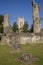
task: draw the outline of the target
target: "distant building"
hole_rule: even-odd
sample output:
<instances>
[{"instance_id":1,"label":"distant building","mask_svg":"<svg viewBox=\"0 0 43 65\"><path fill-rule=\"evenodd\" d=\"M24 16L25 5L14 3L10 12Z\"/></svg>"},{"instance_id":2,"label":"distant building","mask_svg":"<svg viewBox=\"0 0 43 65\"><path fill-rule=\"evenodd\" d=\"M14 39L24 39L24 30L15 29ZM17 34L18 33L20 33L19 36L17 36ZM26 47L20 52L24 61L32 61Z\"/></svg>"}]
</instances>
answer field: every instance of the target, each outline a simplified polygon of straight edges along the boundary
<instances>
[{"instance_id":1,"label":"distant building","mask_svg":"<svg viewBox=\"0 0 43 65\"><path fill-rule=\"evenodd\" d=\"M24 18L20 18L19 16L18 21L18 25L19 31L23 31L22 30L24 23Z\"/></svg>"}]
</instances>

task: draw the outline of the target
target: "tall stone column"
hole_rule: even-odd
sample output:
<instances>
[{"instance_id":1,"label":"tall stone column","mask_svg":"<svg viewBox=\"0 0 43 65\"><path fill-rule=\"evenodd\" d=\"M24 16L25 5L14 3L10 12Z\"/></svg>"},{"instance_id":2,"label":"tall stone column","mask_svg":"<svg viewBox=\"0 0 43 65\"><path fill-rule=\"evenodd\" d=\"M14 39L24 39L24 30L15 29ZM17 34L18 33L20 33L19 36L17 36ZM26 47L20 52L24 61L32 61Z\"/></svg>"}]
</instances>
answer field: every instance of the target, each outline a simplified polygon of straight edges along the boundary
<instances>
[{"instance_id":1,"label":"tall stone column","mask_svg":"<svg viewBox=\"0 0 43 65\"><path fill-rule=\"evenodd\" d=\"M4 33L8 32L7 31L7 29L10 25L9 15L7 14L5 15L4 16L4 21L3 25L4 29Z\"/></svg>"},{"instance_id":2,"label":"tall stone column","mask_svg":"<svg viewBox=\"0 0 43 65\"><path fill-rule=\"evenodd\" d=\"M35 2L35 0L32 1L33 13L33 26L34 24L33 28L33 32L36 33L40 33L41 27L40 28L41 22L40 11L40 6L36 4L38 3Z\"/></svg>"}]
</instances>

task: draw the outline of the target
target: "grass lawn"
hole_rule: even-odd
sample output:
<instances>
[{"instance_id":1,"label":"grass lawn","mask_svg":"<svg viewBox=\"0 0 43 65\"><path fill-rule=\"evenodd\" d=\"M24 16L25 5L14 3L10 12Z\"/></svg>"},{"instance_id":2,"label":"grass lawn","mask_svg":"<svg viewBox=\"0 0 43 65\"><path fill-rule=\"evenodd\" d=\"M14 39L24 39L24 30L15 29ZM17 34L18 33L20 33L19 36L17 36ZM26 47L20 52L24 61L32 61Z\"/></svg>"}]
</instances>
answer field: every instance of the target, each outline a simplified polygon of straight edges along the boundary
<instances>
[{"instance_id":1,"label":"grass lawn","mask_svg":"<svg viewBox=\"0 0 43 65\"><path fill-rule=\"evenodd\" d=\"M12 48L6 45L0 45L0 65L43 65L43 44L24 44L26 45L21 45L22 47L22 51L18 53L11 53L9 52L13 49ZM27 53L34 55L32 56L37 56L40 60L41 61L37 61L31 64L29 64L23 63L18 61L17 58L23 53L25 52L29 52Z\"/></svg>"}]
</instances>

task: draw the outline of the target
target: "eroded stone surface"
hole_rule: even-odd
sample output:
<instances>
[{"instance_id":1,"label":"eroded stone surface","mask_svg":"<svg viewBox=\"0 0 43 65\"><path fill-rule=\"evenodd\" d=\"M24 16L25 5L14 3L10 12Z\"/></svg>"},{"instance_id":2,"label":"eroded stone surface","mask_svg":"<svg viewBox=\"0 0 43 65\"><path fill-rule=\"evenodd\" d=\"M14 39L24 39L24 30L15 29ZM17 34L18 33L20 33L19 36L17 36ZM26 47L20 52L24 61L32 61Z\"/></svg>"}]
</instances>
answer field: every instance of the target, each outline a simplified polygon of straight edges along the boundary
<instances>
[{"instance_id":1,"label":"eroded stone surface","mask_svg":"<svg viewBox=\"0 0 43 65\"><path fill-rule=\"evenodd\" d=\"M21 55L18 59L20 62L25 62L30 63L35 61L39 61L39 57L38 59L37 57L32 55L33 54L24 53L22 54Z\"/></svg>"}]
</instances>

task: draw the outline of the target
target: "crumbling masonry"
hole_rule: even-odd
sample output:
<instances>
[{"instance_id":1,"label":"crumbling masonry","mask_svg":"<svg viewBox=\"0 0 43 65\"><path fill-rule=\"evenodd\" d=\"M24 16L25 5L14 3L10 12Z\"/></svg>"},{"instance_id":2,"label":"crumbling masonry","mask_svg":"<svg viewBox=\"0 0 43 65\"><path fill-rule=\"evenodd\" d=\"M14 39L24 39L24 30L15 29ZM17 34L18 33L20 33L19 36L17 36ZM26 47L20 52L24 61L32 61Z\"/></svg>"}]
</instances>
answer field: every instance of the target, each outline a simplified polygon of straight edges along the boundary
<instances>
[{"instance_id":1,"label":"crumbling masonry","mask_svg":"<svg viewBox=\"0 0 43 65\"><path fill-rule=\"evenodd\" d=\"M2 40L3 43L12 44L19 43L19 44L32 43L43 43L43 32L41 32L41 26L40 28L41 23L40 10L40 6L33 0L32 2L33 14L33 25L34 29L33 27L33 33L25 33L27 34L23 33L14 33L10 25L9 15L7 13L4 17L4 21L3 24L4 30L4 34L3 35L0 34L1 37L2 35ZM23 17L23 21L22 24L24 24L24 19ZM22 22L21 18L20 21L18 19L19 23L21 20ZM19 24L18 22L18 27L19 25ZM4 40L4 41L3 42L3 40ZM16 42L15 43L15 41L16 41Z\"/></svg>"}]
</instances>

